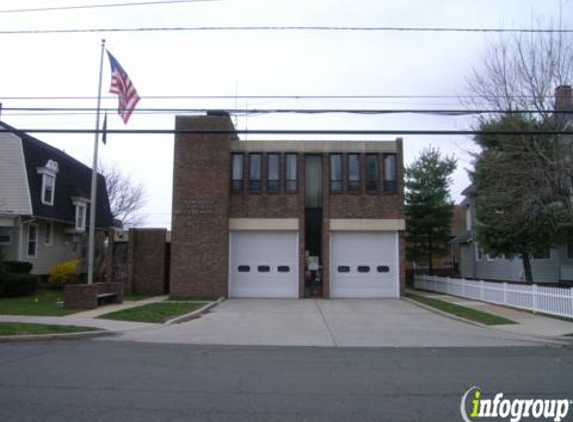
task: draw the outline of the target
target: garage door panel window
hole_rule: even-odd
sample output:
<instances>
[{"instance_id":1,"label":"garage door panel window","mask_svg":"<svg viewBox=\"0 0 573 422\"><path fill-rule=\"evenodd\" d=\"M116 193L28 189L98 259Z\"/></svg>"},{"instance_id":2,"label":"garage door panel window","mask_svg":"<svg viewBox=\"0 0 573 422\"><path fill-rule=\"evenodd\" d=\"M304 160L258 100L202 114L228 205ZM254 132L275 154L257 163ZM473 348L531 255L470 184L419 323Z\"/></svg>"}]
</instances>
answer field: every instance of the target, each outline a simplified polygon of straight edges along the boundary
<instances>
[{"instance_id":1,"label":"garage door panel window","mask_svg":"<svg viewBox=\"0 0 573 422\"><path fill-rule=\"evenodd\" d=\"M381 265L377 267L377 272L380 273L388 273L390 271L389 267L384 265Z\"/></svg>"},{"instance_id":2,"label":"garage door panel window","mask_svg":"<svg viewBox=\"0 0 573 422\"><path fill-rule=\"evenodd\" d=\"M340 273L349 273L350 271L350 266L343 265L339 265L341 266L338 266L337 271Z\"/></svg>"},{"instance_id":3,"label":"garage door panel window","mask_svg":"<svg viewBox=\"0 0 573 422\"><path fill-rule=\"evenodd\" d=\"M270 266L266 265L262 265L258 266L257 270L262 273L266 273L270 272Z\"/></svg>"},{"instance_id":4,"label":"garage door panel window","mask_svg":"<svg viewBox=\"0 0 573 422\"><path fill-rule=\"evenodd\" d=\"M250 266L246 265L240 265L237 267L237 271L243 273L250 272Z\"/></svg>"},{"instance_id":5,"label":"garage door panel window","mask_svg":"<svg viewBox=\"0 0 573 422\"><path fill-rule=\"evenodd\" d=\"M365 265L361 265L357 267L357 271L360 273L369 273L370 271L370 266Z\"/></svg>"},{"instance_id":6,"label":"garage door panel window","mask_svg":"<svg viewBox=\"0 0 573 422\"><path fill-rule=\"evenodd\" d=\"M279 273L286 273L290 272L290 268L289 266L281 265L280 267L279 265L277 269Z\"/></svg>"}]
</instances>

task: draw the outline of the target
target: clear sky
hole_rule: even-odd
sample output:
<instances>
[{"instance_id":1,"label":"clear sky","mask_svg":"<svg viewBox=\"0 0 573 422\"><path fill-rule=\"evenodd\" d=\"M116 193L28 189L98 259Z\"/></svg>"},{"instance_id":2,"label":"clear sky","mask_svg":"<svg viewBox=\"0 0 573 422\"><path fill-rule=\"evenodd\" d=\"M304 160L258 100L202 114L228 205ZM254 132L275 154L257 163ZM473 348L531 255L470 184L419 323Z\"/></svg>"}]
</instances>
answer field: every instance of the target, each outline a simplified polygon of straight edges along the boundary
<instances>
[{"instance_id":1,"label":"clear sky","mask_svg":"<svg viewBox=\"0 0 573 422\"><path fill-rule=\"evenodd\" d=\"M276 108L461 108L458 97L467 94L466 79L472 66L479 64L489 43L498 39L496 34L437 32L242 31L158 31L134 32L43 34L0 34L2 57L0 68L0 100L3 104L2 120L18 128L94 129L95 113L28 113L8 110L15 107L95 107L101 38L128 73L142 98L137 108L231 109ZM7 13L11 9L132 3L137 0L1 0L0 5L0 31L52 29L236 26L325 26L531 28L539 21L557 23L561 4L564 28L573 29L573 5L571 1L543 0L211 0L138 6ZM170 227L172 181L173 135L109 135L107 145L100 148L101 161L117 166L144 184L147 192L146 227ZM472 118L424 116L412 114L364 116L358 115L308 115L290 114L237 116L237 128L262 129L471 129ZM471 166L469 151L476 150L470 137L458 136L403 136L406 165L425 147L432 145L460 160L451 194L457 202L468 181L465 169ZM36 134L40 138L91 166L93 150L93 135ZM173 129L175 113L135 112L127 129ZM413 98L345 99L248 99L243 96L293 96L356 96L360 95L409 96ZM110 80L109 63L104 63L102 106L115 109L118 101L107 94ZM153 96L229 96L225 99L158 99ZM119 116L110 113L108 127L115 130L125 127ZM53 97L92 97L86 100L57 100ZM27 96L51 98L46 100L14 99ZM391 135L361 139L394 139Z\"/></svg>"}]
</instances>

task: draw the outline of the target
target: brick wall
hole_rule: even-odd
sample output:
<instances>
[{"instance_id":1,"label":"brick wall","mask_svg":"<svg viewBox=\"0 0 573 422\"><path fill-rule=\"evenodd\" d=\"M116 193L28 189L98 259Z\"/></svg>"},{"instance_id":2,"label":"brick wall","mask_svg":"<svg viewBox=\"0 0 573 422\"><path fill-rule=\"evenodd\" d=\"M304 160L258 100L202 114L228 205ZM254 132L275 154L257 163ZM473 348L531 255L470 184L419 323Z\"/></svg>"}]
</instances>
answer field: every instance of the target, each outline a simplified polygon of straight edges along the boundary
<instances>
[{"instance_id":1,"label":"brick wall","mask_svg":"<svg viewBox=\"0 0 573 422\"><path fill-rule=\"evenodd\" d=\"M128 288L126 289L129 293L152 295L159 295L164 294L166 257L166 229L130 229L129 234L128 257Z\"/></svg>"},{"instance_id":2,"label":"brick wall","mask_svg":"<svg viewBox=\"0 0 573 422\"><path fill-rule=\"evenodd\" d=\"M234 136L226 134L177 134L175 138L172 235L171 250L171 295L178 297L191 296L227 296L228 284L229 201L230 179L230 143ZM209 115L197 117L176 117L176 130L234 130L230 117L225 115Z\"/></svg>"}]
</instances>

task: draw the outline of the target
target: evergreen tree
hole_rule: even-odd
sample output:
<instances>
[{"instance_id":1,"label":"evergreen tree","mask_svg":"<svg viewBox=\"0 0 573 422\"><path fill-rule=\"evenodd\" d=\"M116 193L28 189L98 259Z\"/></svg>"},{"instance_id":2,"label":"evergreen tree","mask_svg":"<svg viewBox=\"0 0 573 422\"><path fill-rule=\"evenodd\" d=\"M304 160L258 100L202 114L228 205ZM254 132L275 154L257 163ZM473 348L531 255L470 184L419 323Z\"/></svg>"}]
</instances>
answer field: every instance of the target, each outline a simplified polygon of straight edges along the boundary
<instances>
[{"instance_id":1,"label":"evergreen tree","mask_svg":"<svg viewBox=\"0 0 573 422\"><path fill-rule=\"evenodd\" d=\"M406 225L407 257L410 261L421 262L427 262L431 273L433 269L433 258L444 256L448 253L449 247L447 243L451 234L451 223L454 205L450 198L449 187L452 183L451 176L457 165L456 160L451 157L442 157L438 149L429 148L423 151L413 164L406 169L406 192L405 196L406 204Z\"/></svg>"}]
</instances>

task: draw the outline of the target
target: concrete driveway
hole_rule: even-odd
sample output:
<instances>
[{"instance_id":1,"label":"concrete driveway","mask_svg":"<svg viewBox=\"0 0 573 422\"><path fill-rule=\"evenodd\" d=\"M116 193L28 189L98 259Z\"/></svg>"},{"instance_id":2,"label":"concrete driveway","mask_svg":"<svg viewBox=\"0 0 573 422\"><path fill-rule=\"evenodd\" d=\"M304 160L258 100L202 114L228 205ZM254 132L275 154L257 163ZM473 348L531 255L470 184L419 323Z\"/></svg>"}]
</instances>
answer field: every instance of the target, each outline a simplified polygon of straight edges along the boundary
<instances>
[{"instance_id":1,"label":"concrete driveway","mask_svg":"<svg viewBox=\"0 0 573 422\"><path fill-rule=\"evenodd\" d=\"M175 325L131 331L115 338L120 341L130 341L222 345L251 345L371 347L476 347L540 345L528 338L472 325L445 317L403 300L393 299L230 299L223 302L198 319Z\"/></svg>"}]
</instances>

